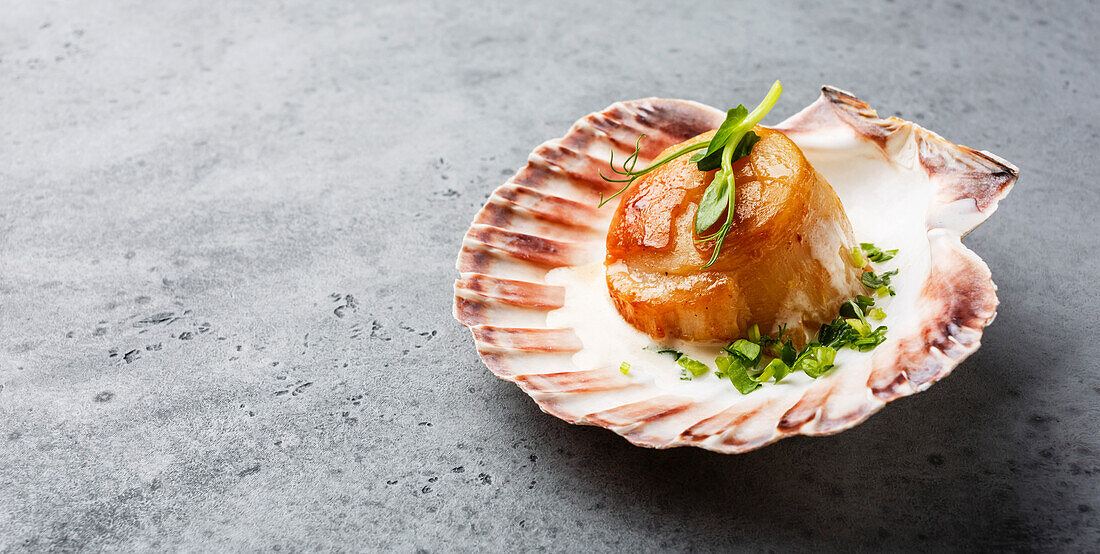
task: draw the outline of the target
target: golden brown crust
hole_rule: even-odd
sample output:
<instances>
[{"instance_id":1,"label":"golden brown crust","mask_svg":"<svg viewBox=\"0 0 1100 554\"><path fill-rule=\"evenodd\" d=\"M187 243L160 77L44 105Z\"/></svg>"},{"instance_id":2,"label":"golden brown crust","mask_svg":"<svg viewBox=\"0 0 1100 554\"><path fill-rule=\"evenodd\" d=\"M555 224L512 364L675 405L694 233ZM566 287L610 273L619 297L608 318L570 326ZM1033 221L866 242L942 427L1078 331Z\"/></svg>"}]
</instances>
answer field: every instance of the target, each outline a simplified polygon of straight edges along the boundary
<instances>
[{"instance_id":1,"label":"golden brown crust","mask_svg":"<svg viewBox=\"0 0 1100 554\"><path fill-rule=\"evenodd\" d=\"M735 210L731 229L713 266L701 270L713 252L715 241L698 242L694 229L694 213L715 172L702 173L684 156L642 177L625 193L611 221L607 239L607 284L616 308L627 322L654 337L701 341L720 341L743 337L750 326L756 324L766 333L776 333L782 324L800 347L821 324L834 316L842 303L860 292L859 269L851 266L847 254L855 245L850 224L832 187L812 168L796 145L779 132L757 127L761 139L750 154L733 165L736 177ZM712 137L711 131L665 150L659 156Z\"/></svg>"}]
</instances>

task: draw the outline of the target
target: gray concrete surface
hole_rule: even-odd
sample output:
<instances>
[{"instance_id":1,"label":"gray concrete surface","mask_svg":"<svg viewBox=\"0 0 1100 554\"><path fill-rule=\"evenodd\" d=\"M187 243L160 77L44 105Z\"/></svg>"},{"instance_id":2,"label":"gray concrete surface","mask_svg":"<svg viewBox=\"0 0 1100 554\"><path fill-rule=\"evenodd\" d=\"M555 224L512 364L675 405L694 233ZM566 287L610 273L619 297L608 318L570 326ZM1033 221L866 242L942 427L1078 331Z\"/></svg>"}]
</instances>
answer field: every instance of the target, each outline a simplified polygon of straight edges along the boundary
<instances>
[{"instance_id":1,"label":"gray concrete surface","mask_svg":"<svg viewBox=\"0 0 1100 554\"><path fill-rule=\"evenodd\" d=\"M1100 398L1098 264L1098 7L1091 2L818 3L688 4L364 2L8 2L0 12L0 550L28 550L741 551L998 550L1086 551L1100 549ZM730 457L694 450L651 451L635 448L605 430L571 426L543 414L515 387L492 377L477 361L468 332L450 318L454 258L463 232L483 200L539 141L562 134L575 118L620 99L660 94L724 105L754 99L777 77L787 85L776 114L790 113L815 98L820 84L834 84L965 144L994 151L1021 166L1023 178L997 214L966 241L989 263L1003 303L980 351L929 392L896 402L858 428L827 439L792 439L747 455Z\"/></svg>"}]
</instances>

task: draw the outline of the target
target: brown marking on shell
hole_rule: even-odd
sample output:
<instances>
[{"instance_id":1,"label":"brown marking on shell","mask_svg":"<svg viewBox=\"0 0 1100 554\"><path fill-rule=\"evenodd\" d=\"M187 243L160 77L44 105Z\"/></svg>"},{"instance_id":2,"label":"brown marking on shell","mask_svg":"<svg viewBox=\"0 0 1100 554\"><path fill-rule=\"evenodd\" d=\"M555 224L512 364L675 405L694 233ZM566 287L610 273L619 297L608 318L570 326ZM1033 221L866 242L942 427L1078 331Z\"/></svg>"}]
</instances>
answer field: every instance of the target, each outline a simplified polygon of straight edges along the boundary
<instances>
[{"instance_id":1,"label":"brown marking on shell","mask_svg":"<svg viewBox=\"0 0 1100 554\"><path fill-rule=\"evenodd\" d=\"M652 159L668 146L682 142L720 125L723 119L721 112L682 101L649 98L628 103L615 104L604 112L587 116L583 121L588 125L601 132L622 149L633 151L639 130L647 136L639 144L642 157Z\"/></svg>"},{"instance_id":2,"label":"brown marking on shell","mask_svg":"<svg viewBox=\"0 0 1100 554\"><path fill-rule=\"evenodd\" d=\"M774 427L763 433L746 433L741 425L745 425L747 420L732 425L717 437L717 441L713 444L702 443L706 447L720 452L733 453L742 453L756 449L776 441L787 436L779 433Z\"/></svg>"},{"instance_id":3,"label":"brown marking on shell","mask_svg":"<svg viewBox=\"0 0 1100 554\"><path fill-rule=\"evenodd\" d=\"M499 228L506 228L516 232L568 243L578 243L588 241L599 232L589 227L575 225L550 219L545 214L537 212L509 203L504 200L494 199L479 212L474 223Z\"/></svg>"},{"instance_id":4,"label":"brown marking on shell","mask_svg":"<svg viewBox=\"0 0 1100 554\"><path fill-rule=\"evenodd\" d=\"M470 328L480 345L499 349L520 350L541 352L562 351L578 351L582 346L581 342L572 329L507 328L488 325L478 325Z\"/></svg>"},{"instance_id":5,"label":"brown marking on shell","mask_svg":"<svg viewBox=\"0 0 1100 554\"><path fill-rule=\"evenodd\" d=\"M468 239L505 252L516 258L547 267L558 267L583 263L583 248L575 244L517 232L497 227L475 224L466 235Z\"/></svg>"},{"instance_id":6,"label":"brown marking on shell","mask_svg":"<svg viewBox=\"0 0 1100 554\"><path fill-rule=\"evenodd\" d=\"M880 403L865 402L854 405L843 400L834 401L835 396L826 399L824 405L817 416L816 424L810 432L803 428L799 431L808 435L828 435L837 433L850 428L865 420L884 405Z\"/></svg>"},{"instance_id":7,"label":"brown marking on shell","mask_svg":"<svg viewBox=\"0 0 1100 554\"><path fill-rule=\"evenodd\" d=\"M590 127L582 126L575 126L565 136L556 141L557 145L569 150L577 153L584 152L596 143L600 142L601 138L597 132Z\"/></svg>"},{"instance_id":8,"label":"brown marking on shell","mask_svg":"<svg viewBox=\"0 0 1100 554\"><path fill-rule=\"evenodd\" d=\"M491 298L507 304L547 310L559 308L564 305L565 291L564 287L508 279L504 279L482 274L473 274L456 281L455 286L457 290L467 291L486 298Z\"/></svg>"},{"instance_id":9,"label":"brown marking on shell","mask_svg":"<svg viewBox=\"0 0 1100 554\"><path fill-rule=\"evenodd\" d=\"M876 352L871 373L864 386L859 379L830 384L826 375L799 398L744 397L726 409L658 395L656 399L629 402L594 413L578 413L574 399L654 386L620 374L613 368L575 372L569 354L582 346L572 329L516 328L486 323L470 325L485 366L502 378L520 383L547 413L573 423L589 423L611 428L635 444L660 448L689 444L727 453L745 452L793 434L829 434L857 425L892 399L917 392L944 376L979 346L982 329L992 320L997 300L987 267L957 238L990 214L1016 181L1017 169L994 155L951 144L914 124L896 118L882 119L864 102L841 90L825 86L818 101L776 127L784 132L807 133L842 127L878 146L889 160L892 137L911 132L918 146L919 160L937 191L928 211L933 268L920 296L924 307L919 332L887 342ZM631 151L638 136L644 133L639 164L643 165L664 148L718 126L724 113L696 103L674 100L645 99L617 104L579 120L564 138L540 145L511 181L496 191L466 236L457 265L465 277L456 283L456 318L472 322L490 318L496 302L544 312L564 302L564 290L541 283L547 269L586 260L587 239L578 233L579 228L603 229L609 214L591 207L599 196L618 187L599 178L608 151ZM979 216L954 217L946 205L961 199L973 199ZM533 228L532 219L549 226L533 234L517 230ZM679 420L699 418L679 428Z\"/></svg>"},{"instance_id":10,"label":"brown marking on shell","mask_svg":"<svg viewBox=\"0 0 1100 554\"><path fill-rule=\"evenodd\" d=\"M587 229L598 229L598 223L602 218L598 209L592 204L585 204L543 193L537 190L517 185L505 185L496 191L495 196L507 202L507 205L527 211L551 223ZM487 208L494 204L486 204Z\"/></svg>"},{"instance_id":11,"label":"brown marking on shell","mask_svg":"<svg viewBox=\"0 0 1100 554\"><path fill-rule=\"evenodd\" d=\"M538 164L543 163L550 167L555 168L568 178L574 183L594 190L598 192L610 192L618 189L621 185L604 180L599 174L600 170L608 165L606 161L572 149L562 144L550 142L538 147L532 154L530 163Z\"/></svg>"},{"instance_id":12,"label":"brown marking on shell","mask_svg":"<svg viewBox=\"0 0 1100 554\"><path fill-rule=\"evenodd\" d=\"M637 386L639 385L623 375L617 369L603 368L602 369L518 376L515 381L520 387L529 392L550 393L583 393L621 389L625 387Z\"/></svg>"},{"instance_id":13,"label":"brown marking on shell","mask_svg":"<svg viewBox=\"0 0 1100 554\"><path fill-rule=\"evenodd\" d=\"M626 114L621 112L617 114L593 114L587 117L584 121L590 125L594 132L602 133L610 143L610 145L620 151L632 153L637 145L639 152L639 158L648 160L652 159L660 153L656 145L665 143L668 139L660 136L653 136L649 134L638 142L637 128L625 125L617 116ZM616 158L616 167L621 167L621 163L626 162L625 158ZM639 160L638 168L643 164ZM611 172L604 171L606 176Z\"/></svg>"},{"instance_id":14,"label":"brown marking on shell","mask_svg":"<svg viewBox=\"0 0 1100 554\"><path fill-rule=\"evenodd\" d=\"M877 116L877 112L864 101L845 91L833 87L825 86L821 88L821 96L816 102L776 127L776 129L795 132L808 132L824 127L839 125L851 127L856 133L873 142L881 149L885 149L888 137L900 128L904 122L895 118L881 119Z\"/></svg>"},{"instance_id":15,"label":"brown marking on shell","mask_svg":"<svg viewBox=\"0 0 1100 554\"><path fill-rule=\"evenodd\" d=\"M561 172L541 159L537 159L529 163L518 171L511 181L512 184L540 191L551 189L550 183L564 181L567 185L571 195L570 199L594 205L599 199L600 190L595 189L584 181ZM508 183L500 188L509 187Z\"/></svg>"},{"instance_id":16,"label":"brown marking on shell","mask_svg":"<svg viewBox=\"0 0 1100 554\"><path fill-rule=\"evenodd\" d=\"M947 375L956 364L980 346L981 331L994 317L998 301L988 267L972 252L966 249L957 238L942 231L933 231L931 240L933 268L922 289L919 304L922 310L921 325L918 332L899 341L896 355L890 363L876 364L868 383L875 396L885 401L922 389Z\"/></svg>"},{"instance_id":17,"label":"brown marking on shell","mask_svg":"<svg viewBox=\"0 0 1100 554\"><path fill-rule=\"evenodd\" d=\"M530 260L515 256L508 252L474 241L469 241L462 249L459 254L457 270L462 274L473 273L489 274L506 278L534 282L538 282L544 280L546 274L553 266L532 263Z\"/></svg>"},{"instance_id":18,"label":"brown marking on shell","mask_svg":"<svg viewBox=\"0 0 1100 554\"><path fill-rule=\"evenodd\" d=\"M705 131L717 128L724 119L724 112L704 105L688 101L651 98L640 101L622 103L623 107L630 109L635 115L637 123L652 132L659 131L668 143L665 147L687 140Z\"/></svg>"},{"instance_id":19,"label":"brown marking on shell","mask_svg":"<svg viewBox=\"0 0 1100 554\"><path fill-rule=\"evenodd\" d=\"M464 325L468 327L485 324L490 322L486 313L486 306L482 303L469 300L468 299L456 296L455 300L454 317Z\"/></svg>"},{"instance_id":20,"label":"brown marking on shell","mask_svg":"<svg viewBox=\"0 0 1100 554\"><path fill-rule=\"evenodd\" d=\"M891 363L875 364L867 384L875 397L885 402L915 393L915 391L904 372L892 364L897 361L891 359Z\"/></svg>"},{"instance_id":21,"label":"brown marking on shell","mask_svg":"<svg viewBox=\"0 0 1100 554\"><path fill-rule=\"evenodd\" d=\"M692 399L673 395L663 395L657 397L627 404L587 415L585 419L594 424L607 428L641 424L680 412L695 404Z\"/></svg>"},{"instance_id":22,"label":"brown marking on shell","mask_svg":"<svg viewBox=\"0 0 1100 554\"><path fill-rule=\"evenodd\" d=\"M767 403L750 397L746 401L734 405L716 414L701 420L681 433L679 438L686 442L700 442L713 436L721 434L748 421L757 416Z\"/></svg>"},{"instance_id":23,"label":"brown marking on shell","mask_svg":"<svg viewBox=\"0 0 1100 554\"><path fill-rule=\"evenodd\" d=\"M939 203L946 204L963 199L973 199L979 212L985 212L1006 195L1018 177L1018 169L1011 164L991 154L981 152L962 145L956 145L946 141L934 133L919 128L916 138L919 149L920 161L930 176L942 178L945 184L937 190Z\"/></svg>"},{"instance_id":24,"label":"brown marking on shell","mask_svg":"<svg viewBox=\"0 0 1100 554\"><path fill-rule=\"evenodd\" d=\"M477 214L474 222L480 224L500 228L507 227L513 220L515 216L515 212L507 207L492 203L489 203Z\"/></svg>"},{"instance_id":25,"label":"brown marking on shell","mask_svg":"<svg viewBox=\"0 0 1100 554\"><path fill-rule=\"evenodd\" d=\"M489 273L492 264L491 256L489 252L483 249L474 249L463 247L460 252L456 265L456 269L461 273Z\"/></svg>"},{"instance_id":26,"label":"brown marking on shell","mask_svg":"<svg viewBox=\"0 0 1100 554\"><path fill-rule=\"evenodd\" d=\"M777 425L777 429L784 434L790 434L798 431L804 426L818 417L823 405L833 390L831 386L813 386L799 400L796 404L784 413Z\"/></svg>"}]
</instances>

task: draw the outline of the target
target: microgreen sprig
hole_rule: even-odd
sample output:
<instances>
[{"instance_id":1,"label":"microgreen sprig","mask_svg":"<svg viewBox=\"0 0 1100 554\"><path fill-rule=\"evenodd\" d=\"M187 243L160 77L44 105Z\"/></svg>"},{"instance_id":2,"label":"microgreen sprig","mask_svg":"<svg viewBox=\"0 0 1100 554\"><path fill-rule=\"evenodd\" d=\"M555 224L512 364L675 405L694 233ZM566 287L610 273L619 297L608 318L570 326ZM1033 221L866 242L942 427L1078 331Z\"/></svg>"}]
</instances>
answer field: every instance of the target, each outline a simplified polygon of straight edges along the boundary
<instances>
[{"instance_id":1,"label":"microgreen sprig","mask_svg":"<svg viewBox=\"0 0 1100 554\"><path fill-rule=\"evenodd\" d=\"M634 152L622 163L622 170L614 167L614 150L611 151L609 163L611 171L623 178L611 178L605 175L600 171L601 178L608 182L617 183L625 183L624 186L611 195L605 198L601 192L598 207L602 207L609 202L623 193L640 177L686 154L700 149L707 148L709 142L705 141L684 147L640 170L635 170L640 150L640 142L647 135L643 134L638 137Z\"/></svg>"},{"instance_id":2,"label":"microgreen sprig","mask_svg":"<svg viewBox=\"0 0 1100 554\"><path fill-rule=\"evenodd\" d=\"M732 226L735 210L736 186L732 163L749 154L759 138L752 130L774 106L782 92L782 84L776 81L762 102L750 113L742 104L727 111L726 118L710 140L700 142L682 148L640 170L636 168L643 134L637 140L634 151L623 163L621 169L615 167L612 150L610 161L611 171L620 177L614 178L599 174L605 181L624 184L619 190L605 198L601 192L599 207L622 194L639 178L664 165L690 152L706 149L706 152L694 155L690 160L701 171L717 170L711 182L705 191L695 215L694 226L697 236L696 242L715 241L712 257L702 268L706 269L715 263L728 233ZM703 234L720 219L724 212L727 216L718 230L708 234Z\"/></svg>"},{"instance_id":3,"label":"microgreen sprig","mask_svg":"<svg viewBox=\"0 0 1100 554\"><path fill-rule=\"evenodd\" d=\"M720 151L719 167L712 181L704 193L695 217L696 242L716 241L711 258L702 268L706 269L715 263L732 224L735 211L736 183L732 165L735 153L742 157L750 152L752 147L759 139L755 133L749 134L752 130L774 106L782 92L782 84L777 80L766 96L753 111L749 112L741 105L728 111L726 119L716 132L709 145L707 152L696 161L702 167L710 167L705 163ZM704 236L705 231L717 222L724 211L727 217L718 230Z\"/></svg>"}]
</instances>

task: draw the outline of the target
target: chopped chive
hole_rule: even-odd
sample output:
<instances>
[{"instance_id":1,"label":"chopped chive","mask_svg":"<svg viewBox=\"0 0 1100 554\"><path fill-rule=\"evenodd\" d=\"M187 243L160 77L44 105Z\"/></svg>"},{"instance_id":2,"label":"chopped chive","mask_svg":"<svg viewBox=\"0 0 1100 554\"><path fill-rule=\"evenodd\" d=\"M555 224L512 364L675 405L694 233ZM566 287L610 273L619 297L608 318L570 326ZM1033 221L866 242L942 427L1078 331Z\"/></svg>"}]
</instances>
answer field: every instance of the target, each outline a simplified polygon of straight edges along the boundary
<instances>
[{"instance_id":1,"label":"chopped chive","mask_svg":"<svg viewBox=\"0 0 1100 554\"><path fill-rule=\"evenodd\" d=\"M866 313L867 317L878 320L883 320L886 316L885 312L880 308L875 307Z\"/></svg>"},{"instance_id":2,"label":"chopped chive","mask_svg":"<svg viewBox=\"0 0 1100 554\"><path fill-rule=\"evenodd\" d=\"M727 351L740 356L747 361L753 362L757 360L761 352L761 348L757 343L744 339L739 339L726 348Z\"/></svg>"},{"instance_id":3,"label":"chopped chive","mask_svg":"<svg viewBox=\"0 0 1100 554\"><path fill-rule=\"evenodd\" d=\"M860 319L850 318L844 320L847 324L858 332L861 337L864 337L870 335L871 329L869 325L864 321Z\"/></svg>"},{"instance_id":4,"label":"chopped chive","mask_svg":"<svg viewBox=\"0 0 1100 554\"><path fill-rule=\"evenodd\" d=\"M631 367L629 363L624 361L620 364L619 369L620 372L625 375L629 373L630 367Z\"/></svg>"},{"instance_id":5,"label":"chopped chive","mask_svg":"<svg viewBox=\"0 0 1100 554\"><path fill-rule=\"evenodd\" d=\"M759 327L756 323L749 328L748 333L748 340L754 343L759 343L761 338Z\"/></svg>"},{"instance_id":6,"label":"chopped chive","mask_svg":"<svg viewBox=\"0 0 1100 554\"><path fill-rule=\"evenodd\" d=\"M657 351L658 354L671 354L674 356L674 360L679 360L683 356L682 352L672 349L662 349Z\"/></svg>"},{"instance_id":7,"label":"chopped chive","mask_svg":"<svg viewBox=\"0 0 1100 554\"><path fill-rule=\"evenodd\" d=\"M748 373L748 367L743 359L737 356L718 356L715 361L719 370L725 377L729 379L736 389L742 394L748 394L760 387L760 384L751 378Z\"/></svg>"},{"instance_id":8,"label":"chopped chive","mask_svg":"<svg viewBox=\"0 0 1100 554\"><path fill-rule=\"evenodd\" d=\"M833 364L837 350L834 348L823 346L812 346L807 348L804 354L800 356L793 369L795 371L801 371L805 373L809 376L816 379L833 367Z\"/></svg>"},{"instance_id":9,"label":"chopped chive","mask_svg":"<svg viewBox=\"0 0 1100 554\"><path fill-rule=\"evenodd\" d=\"M790 373L790 368L783 360L776 358L771 360L760 375L756 379L757 381L764 382L773 378L777 382L781 381L784 377Z\"/></svg>"},{"instance_id":10,"label":"chopped chive","mask_svg":"<svg viewBox=\"0 0 1100 554\"><path fill-rule=\"evenodd\" d=\"M860 243L860 247L862 250L872 262L880 263L890 260L898 253L899 249L887 250L882 250L873 244L871 243Z\"/></svg>"},{"instance_id":11,"label":"chopped chive","mask_svg":"<svg viewBox=\"0 0 1100 554\"><path fill-rule=\"evenodd\" d=\"M853 266L857 268L862 268L866 266L868 262L867 258L864 254L860 247L852 247L850 255L850 260Z\"/></svg>"},{"instance_id":12,"label":"chopped chive","mask_svg":"<svg viewBox=\"0 0 1100 554\"><path fill-rule=\"evenodd\" d=\"M694 377L698 377L703 375L710 371L708 366L703 363L686 356L681 355L676 363L689 372Z\"/></svg>"}]
</instances>

